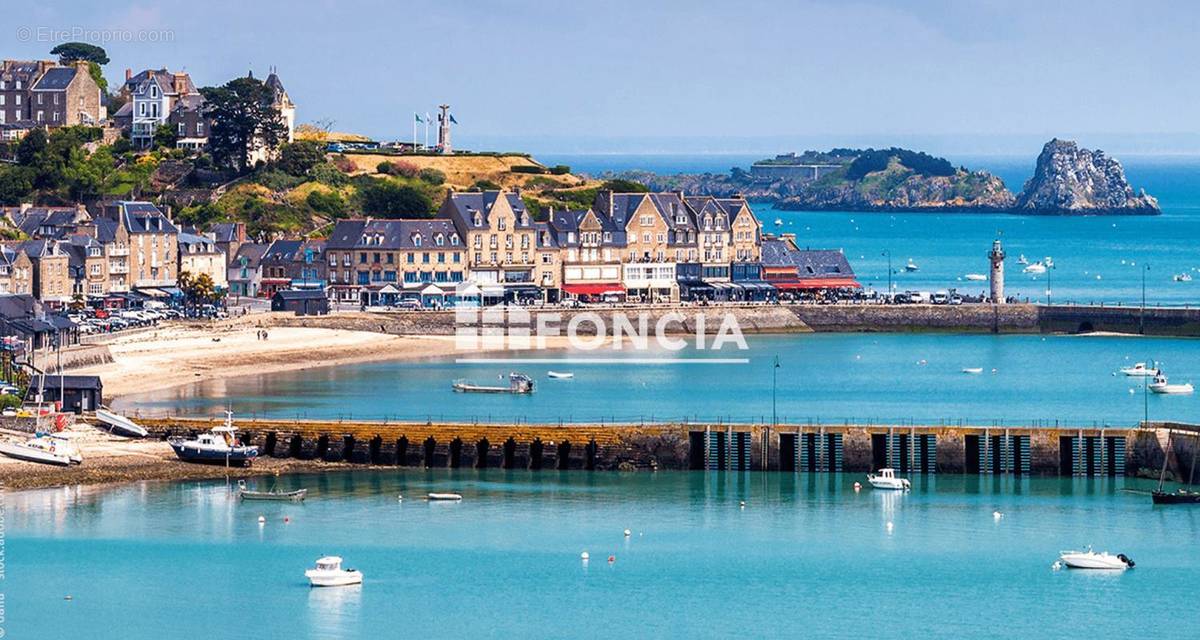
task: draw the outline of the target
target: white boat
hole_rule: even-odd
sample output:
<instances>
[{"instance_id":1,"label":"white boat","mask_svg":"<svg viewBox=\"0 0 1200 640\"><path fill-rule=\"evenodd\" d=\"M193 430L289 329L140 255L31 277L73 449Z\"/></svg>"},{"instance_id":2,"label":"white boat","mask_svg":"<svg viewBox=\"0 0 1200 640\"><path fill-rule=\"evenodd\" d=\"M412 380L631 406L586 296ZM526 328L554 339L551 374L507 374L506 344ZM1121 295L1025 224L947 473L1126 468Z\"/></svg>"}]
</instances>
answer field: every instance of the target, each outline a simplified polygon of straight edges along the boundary
<instances>
[{"instance_id":1,"label":"white boat","mask_svg":"<svg viewBox=\"0 0 1200 640\"><path fill-rule=\"evenodd\" d=\"M1028 259L1022 254L1020 254L1019 259L1018 257L1017 263L1021 265L1028 265L1029 263Z\"/></svg>"},{"instance_id":2,"label":"white boat","mask_svg":"<svg viewBox=\"0 0 1200 640\"><path fill-rule=\"evenodd\" d=\"M1158 371L1157 368L1148 368L1144 362L1139 362L1131 367L1125 367L1120 369L1121 373L1127 376L1136 377L1146 377L1156 375Z\"/></svg>"},{"instance_id":3,"label":"white boat","mask_svg":"<svg viewBox=\"0 0 1200 640\"><path fill-rule=\"evenodd\" d=\"M305 577L309 579L310 585L314 587L331 587L362 584L363 576L361 572L353 569L341 569L342 558L337 556L327 556L317 560L314 568L305 571Z\"/></svg>"},{"instance_id":4,"label":"white boat","mask_svg":"<svg viewBox=\"0 0 1200 640\"><path fill-rule=\"evenodd\" d=\"M1041 274L1046 272L1047 266L1041 262L1035 262L1024 267L1023 272L1033 274Z\"/></svg>"},{"instance_id":5,"label":"white boat","mask_svg":"<svg viewBox=\"0 0 1200 640\"><path fill-rule=\"evenodd\" d=\"M130 437L146 437L149 431L125 417L108 410L99 407L95 412L96 417L98 421L108 426L110 431L115 434Z\"/></svg>"},{"instance_id":6,"label":"white boat","mask_svg":"<svg viewBox=\"0 0 1200 640\"><path fill-rule=\"evenodd\" d=\"M432 492L427 494L427 499L430 501L460 501L463 499L461 495L456 493L436 493Z\"/></svg>"},{"instance_id":7,"label":"white boat","mask_svg":"<svg viewBox=\"0 0 1200 640\"><path fill-rule=\"evenodd\" d=\"M963 368L961 373L970 374L983 374L983 368L979 367L970 367L968 368Z\"/></svg>"},{"instance_id":8,"label":"white boat","mask_svg":"<svg viewBox=\"0 0 1200 640\"><path fill-rule=\"evenodd\" d=\"M65 434L57 433L53 433L42 437L48 437L54 440L55 447L61 453L67 456L72 464L82 464L83 460L82 456L75 444Z\"/></svg>"},{"instance_id":9,"label":"white boat","mask_svg":"<svg viewBox=\"0 0 1200 640\"><path fill-rule=\"evenodd\" d=\"M782 226L783 222L781 218L776 218L774 221L774 225L777 226Z\"/></svg>"},{"instance_id":10,"label":"white boat","mask_svg":"<svg viewBox=\"0 0 1200 640\"><path fill-rule=\"evenodd\" d=\"M570 379L574 378L574 373L570 372L562 372L548 371L547 374L549 378L556 379Z\"/></svg>"},{"instance_id":11,"label":"white boat","mask_svg":"<svg viewBox=\"0 0 1200 640\"><path fill-rule=\"evenodd\" d=\"M987 281L987 276L983 274L972 273L964 275L964 279L968 281Z\"/></svg>"},{"instance_id":12,"label":"white boat","mask_svg":"<svg viewBox=\"0 0 1200 640\"><path fill-rule=\"evenodd\" d=\"M908 490L912 487L908 479L896 477L894 469L888 468L882 468L878 475L874 474L868 474L867 478L870 484L876 489L899 490Z\"/></svg>"},{"instance_id":13,"label":"white boat","mask_svg":"<svg viewBox=\"0 0 1200 640\"><path fill-rule=\"evenodd\" d=\"M170 437L167 441L180 459L190 462L243 465L248 467L259 454L256 446L239 444L236 435L237 428L232 424L232 412L227 412L225 425L214 427L209 431L201 433L194 438Z\"/></svg>"},{"instance_id":14,"label":"white boat","mask_svg":"<svg viewBox=\"0 0 1200 640\"><path fill-rule=\"evenodd\" d=\"M1069 568L1081 569L1126 570L1135 566L1135 562L1124 554L1111 555L1107 552L1096 553L1090 547L1085 551L1064 551L1060 553L1060 561Z\"/></svg>"},{"instance_id":15,"label":"white boat","mask_svg":"<svg viewBox=\"0 0 1200 640\"><path fill-rule=\"evenodd\" d=\"M1054 264L1053 258L1049 256L1045 256L1042 261L1046 267L1053 268Z\"/></svg>"},{"instance_id":16,"label":"white boat","mask_svg":"<svg viewBox=\"0 0 1200 640\"><path fill-rule=\"evenodd\" d=\"M1157 394L1191 394L1195 391L1192 383L1178 384L1169 384L1166 375L1158 371L1149 386L1150 391Z\"/></svg>"},{"instance_id":17,"label":"white boat","mask_svg":"<svg viewBox=\"0 0 1200 640\"><path fill-rule=\"evenodd\" d=\"M1177 274L1172 277L1175 282L1192 282L1192 276L1187 273L1180 273L1182 274Z\"/></svg>"},{"instance_id":18,"label":"white boat","mask_svg":"<svg viewBox=\"0 0 1200 640\"><path fill-rule=\"evenodd\" d=\"M61 466L68 466L72 464L71 451L58 439L42 436L38 436L22 442L12 441L0 441L0 454L20 460L31 462Z\"/></svg>"},{"instance_id":19,"label":"white boat","mask_svg":"<svg viewBox=\"0 0 1200 640\"><path fill-rule=\"evenodd\" d=\"M919 270L918 265L910 258L904 266L904 270L908 272L914 272Z\"/></svg>"}]
</instances>

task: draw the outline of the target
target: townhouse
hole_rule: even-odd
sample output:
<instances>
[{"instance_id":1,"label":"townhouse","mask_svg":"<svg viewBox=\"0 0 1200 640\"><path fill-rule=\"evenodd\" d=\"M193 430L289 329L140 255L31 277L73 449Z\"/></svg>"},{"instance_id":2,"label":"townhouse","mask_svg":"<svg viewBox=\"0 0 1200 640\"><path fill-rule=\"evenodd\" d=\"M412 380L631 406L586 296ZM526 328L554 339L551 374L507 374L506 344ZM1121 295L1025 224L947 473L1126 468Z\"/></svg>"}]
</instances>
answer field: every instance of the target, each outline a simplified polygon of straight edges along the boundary
<instances>
[{"instance_id":1,"label":"townhouse","mask_svg":"<svg viewBox=\"0 0 1200 640\"><path fill-rule=\"evenodd\" d=\"M35 126L49 127L83 125L97 126L108 117L102 100L100 87L92 77L86 62L78 62L68 65L61 65L53 61L27 61L5 60L0 64L0 131L5 139L16 139Z\"/></svg>"},{"instance_id":2,"label":"townhouse","mask_svg":"<svg viewBox=\"0 0 1200 640\"><path fill-rule=\"evenodd\" d=\"M94 235L76 234L68 237L64 248L68 257L68 268L71 281L71 299L78 297L86 299L102 297L109 293L108 259L105 253L104 246Z\"/></svg>"},{"instance_id":3,"label":"townhouse","mask_svg":"<svg viewBox=\"0 0 1200 640\"><path fill-rule=\"evenodd\" d=\"M113 245L109 255L117 265L116 272L110 267L110 274L128 275L121 279L121 285L136 289L175 288L178 276L178 229L153 203L137 201L120 201L105 208L106 217L115 223L111 228L112 238L100 238L107 244Z\"/></svg>"},{"instance_id":4,"label":"townhouse","mask_svg":"<svg viewBox=\"0 0 1200 640\"><path fill-rule=\"evenodd\" d=\"M238 247L227 269L227 276L230 294L234 296L259 297L261 284L261 261L271 245L263 243L242 243Z\"/></svg>"},{"instance_id":5,"label":"townhouse","mask_svg":"<svg viewBox=\"0 0 1200 640\"><path fill-rule=\"evenodd\" d=\"M517 193L492 191L488 192L449 192L437 217L451 221L458 234L466 243L471 280L480 285L484 298L524 299L540 299L543 295L534 282L534 273L537 257L537 233L532 216Z\"/></svg>"},{"instance_id":6,"label":"townhouse","mask_svg":"<svg viewBox=\"0 0 1200 640\"><path fill-rule=\"evenodd\" d=\"M625 291L622 281L622 251L625 245L625 230L614 225L609 217L600 215L594 209L578 210L551 210L548 214L547 227L559 249L558 261L561 266L560 285L561 294L589 299L615 295L624 295Z\"/></svg>"},{"instance_id":7,"label":"townhouse","mask_svg":"<svg viewBox=\"0 0 1200 640\"><path fill-rule=\"evenodd\" d=\"M228 267L225 253L217 245L215 237L208 234L178 233L177 237L178 247L178 265L177 274L188 273L194 278L204 274L210 278L216 290L228 290Z\"/></svg>"},{"instance_id":8,"label":"townhouse","mask_svg":"<svg viewBox=\"0 0 1200 640\"><path fill-rule=\"evenodd\" d=\"M139 149L152 148L154 135L158 127L165 125L171 126L177 134L177 145L186 148L201 148L207 145L207 139L210 125L203 115L204 100L189 75L184 72L172 72L165 68L145 70L135 75L128 69L120 92L128 100L112 117L118 126L129 132L132 145Z\"/></svg>"},{"instance_id":9,"label":"townhouse","mask_svg":"<svg viewBox=\"0 0 1200 640\"><path fill-rule=\"evenodd\" d=\"M50 239L35 239L11 244L10 249L24 253L31 263L31 294L40 301L52 307L61 307L70 302L73 294L73 282L69 268L69 257L62 241Z\"/></svg>"},{"instance_id":10,"label":"townhouse","mask_svg":"<svg viewBox=\"0 0 1200 640\"><path fill-rule=\"evenodd\" d=\"M362 306L391 305L406 299L419 301L423 306L437 306L452 301L458 284L466 280L468 272L468 250L455 223L447 218L386 220L370 219L342 220L337 223L326 242L326 259L330 298L337 302L348 302Z\"/></svg>"},{"instance_id":11,"label":"townhouse","mask_svg":"<svg viewBox=\"0 0 1200 640\"><path fill-rule=\"evenodd\" d=\"M18 248L7 244L1 244L0 249L0 294L7 295L25 294L32 295L33 291L33 270L32 263L27 255Z\"/></svg>"},{"instance_id":12,"label":"townhouse","mask_svg":"<svg viewBox=\"0 0 1200 640\"><path fill-rule=\"evenodd\" d=\"M297 239L280 239L271 243L259 262L260 280L258 296L269 298L281 290L287 290L291 288L292 277L290 272L295 256L303 244L303 240Z\"/></svg>"}]
</instances>

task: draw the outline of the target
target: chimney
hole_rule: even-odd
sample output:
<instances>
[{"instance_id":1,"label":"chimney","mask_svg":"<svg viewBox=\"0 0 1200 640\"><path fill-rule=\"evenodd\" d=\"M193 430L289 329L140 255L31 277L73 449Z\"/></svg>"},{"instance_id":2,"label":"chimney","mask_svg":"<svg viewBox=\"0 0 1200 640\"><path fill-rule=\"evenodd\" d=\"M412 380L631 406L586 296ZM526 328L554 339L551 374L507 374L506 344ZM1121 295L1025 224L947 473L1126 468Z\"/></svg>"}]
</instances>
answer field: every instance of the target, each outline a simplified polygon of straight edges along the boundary
<instances>
[{"instance_id":1,"label":"chimney","mask_svg":"<svg viewBox=\"0 0 1200 640\"><path fill-rule=\"evenodd\" d=\"M126 68L125 73L125 78L126 82L130 81L132 78L132 72L131 68Z\"/></svg>"},{"instance_id":2,"label":"chimney","mask_svg":"<svg viewBox=\"0 0 1200 640\"><path fill-rule=\"evenodd\" d=\"M187 74L185 73L175 73L173 76L173 85L175 93L182 95L186 95L188 91Z\"/></svg>"}]
</instances>

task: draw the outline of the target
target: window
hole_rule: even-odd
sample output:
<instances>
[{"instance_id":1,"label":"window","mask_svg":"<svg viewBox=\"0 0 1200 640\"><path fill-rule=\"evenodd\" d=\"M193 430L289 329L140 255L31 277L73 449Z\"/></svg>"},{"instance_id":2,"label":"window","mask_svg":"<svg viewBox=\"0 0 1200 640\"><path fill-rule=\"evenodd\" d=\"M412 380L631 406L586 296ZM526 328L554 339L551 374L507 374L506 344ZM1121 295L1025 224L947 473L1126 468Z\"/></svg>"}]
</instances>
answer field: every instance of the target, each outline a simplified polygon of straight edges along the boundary
<instances>
[{"instance_id":1,"label":"window","mask_svg":"<svg viewBox=\"0 0 1200 640\"><path fill-rule=\"evenodd\" d=\"M506 231L506 221L503 217L499 218L497 223L499 231Z\"/></svg>"},{"instance_id":2,"label":"window","mask_svg":"<svg viewBox=\"0 0 1200 640\"><path fill-rule=\"evenodd\" d=\"M177 126L177 135L181 137L186 136L186 123L180 122Z\"/></svg>"},{"instance_id":3,"label":"window","mask_svg":"<svg viewBox=\"0 0 1200 640\"><path fill-rule=\"evenodd\" d=\"M444 236L440 233L435 236L434 241L435 239L435 245L440 247L444 245Z\"/></svg>"},{"instance_id":4,"label":"window","mask_svg":"<svg viewBox=\"0 0 1200 640\"><path fill-rule=\"evenodd\" d=\"M359 263L362 264L366 264L367 262L367 253L365 252L360 252L359 257Z\"/></svg>"},{"instance_id":5,"label":"window","mask_svg":"<svg viewBox=\"0 0 1200 640\"><path fill-rule=\"evenodd\" d=\"M477 212L474 217L474 226L482 226L482 215Z\"/></svg>"},{"instance_id":6,"label":"window","mask_svg":"<svg viewBox=\"0 0 1200 640\"><path fill-rule=\"evenodd\" d=\"M357 271L357 281L359 285L365 285L369 284L369 271Z\"/></svg>"},{"instance_id":7,"label":"window","mask_svg":"<svg viewBox=\"0 0 1200 640\"><path fill-rule=\"evenodd\" d=\"M643 243L647 243L647 244L651 242L651 235L648 231L643 234Z\"/></svg>"},{"instance_id":8,"label":"window","mask_svg":"<svg viewBox=\"0 0 1200 640\"><path fill-rule=\"evenodd\" d=\"M426 264L430 263L430 254L428 253L423 253L422 256L422 264Z\"/></svg>"},{"instance_id":9,"label":"window","mask_svg":"<svg viewBox=\"0 0 1200 640\"><path fill-rule=\"evenodd\" d=\"M386 260L387 264L394 264L394 261L395 255L391 253L387 253L389 254L386 254Z\"/></svg>"},{"instance_id":10,"label":"window","mask_svg":"<svg viewBox=\"0 0 1200 640\"><path fill-rule=\"evenodd\" d=\"M437 261L440 265L445 263L445 257L446 257L445 253L438 253L437 256Z\"/></svg>"},{"instance_id":11,"label":"window","mask_svg":"<svg viewBox=\"0 0 1200 640\"><path fill-rule=\"evenodd\" d=\"M460 253L456 252L452 254L452 262L456 264L457 264L461 262Z\"/></svg>"},{"instance_id":12,"label":"window","mask_svg":"<svg viewBox=\"0 0 1200 640\"><path fill-rule=\"evenodd\" d=\"M459 238L456 234L452 234L450 237L450 242L451 246L458 246L459 244Z\"/></svg>"},{"instance_id":13,"label":"window","mask_svg":"<svg viewBox=\"0 0 1200 640\"><path fill-rule=\"evenodd\" d=\"M337 264L336 254L330 252L329 257L329 265L332 266L336 266Z\"/></svg>"},{"instance_id":14,"label":"window","mask_svg":"<svg viewBox=\"0 0 1200 640\"><path fill-rule=\"evenodd\" d=\"M37 103L40 107L44 102L43 97L44 99L44 94L38 93L37 96Z\"/></svg>"},{"instance_id":15,"label":"window","mask_svg":"<svg viewBox=\"0 0 1200 640\"><path fill-rule=\"evenodd\" d=\"M412 234L412 243L414 247L420 247L422 244L422 239L420 234Z\"/></svg>"},{"instance_id":16,"label":"window","mask_svg":"<svg viewBox=\"0 0 1200 640\"><path fill-rule=\"evenodd\" d=\"M661 243L665 242L665 234L661 232L657 234L657 243Z\"/></svg>"},{"instance_id":17,"label":"window","mask_svg":"<svg viewBox=\"0 0 1200 640\"><path fill-rule=\"evenodd\" d=\"M374 252L372 258L373 256L373 260L372 262L377 264L381 262L381 254L378 252Z\"/></svg>"},{"instance_id":18,"label":"window","mask_svg":"<svg viewBox=\"0 0 1200 640\"><path fill-rule=\"evenodd\" d=\"M414 264L415 262L415 254L410 252L411 253L407 253L406 258L406 262L409 264Z\"/></svg>"},{"instance_id":19,"label":"window","mask_svg":"<svg viewBox=\"0 0 1200 640\"><path fill-rule=\"evenodd\" d=\"M197 122L196 127L196 134L199 138L204 136L204 122Z\"/></svg>"}]
</instances>

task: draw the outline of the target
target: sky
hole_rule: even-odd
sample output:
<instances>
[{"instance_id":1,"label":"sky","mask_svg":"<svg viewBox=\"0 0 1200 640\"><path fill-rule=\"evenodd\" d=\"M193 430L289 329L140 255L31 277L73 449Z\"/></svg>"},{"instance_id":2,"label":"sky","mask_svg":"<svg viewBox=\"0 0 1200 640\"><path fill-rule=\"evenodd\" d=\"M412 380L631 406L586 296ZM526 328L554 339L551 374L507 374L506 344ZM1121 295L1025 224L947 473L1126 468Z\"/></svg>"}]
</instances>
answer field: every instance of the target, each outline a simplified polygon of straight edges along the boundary
<instances>
[{"instance_id":1,"label":"sky","mask_svg":"<svg viewBox=\"0 0 1200 640\"><path fill-rule=\"evenodd\" d=\"M809 146L915 144L933 151L974 153L1034 151L1053 135L1133 151L1200 153L1200 37L1200 2L1177 1L801 0L474 1L270 0L53 1L23 4L0 29L0 58L42 58L61 41L84 40L106 47L112 61L104 70L111 83L121 82L125 68L187 70L199 86L216 85L252 70L260 78L274 65L298 108L298 122L333 120L335 130L364 133L383 140L412 138L413 113L433 112L439 103L449 103L457 120L456 147L551 152L758 152Z\"/></svg>"}]
</instances>

